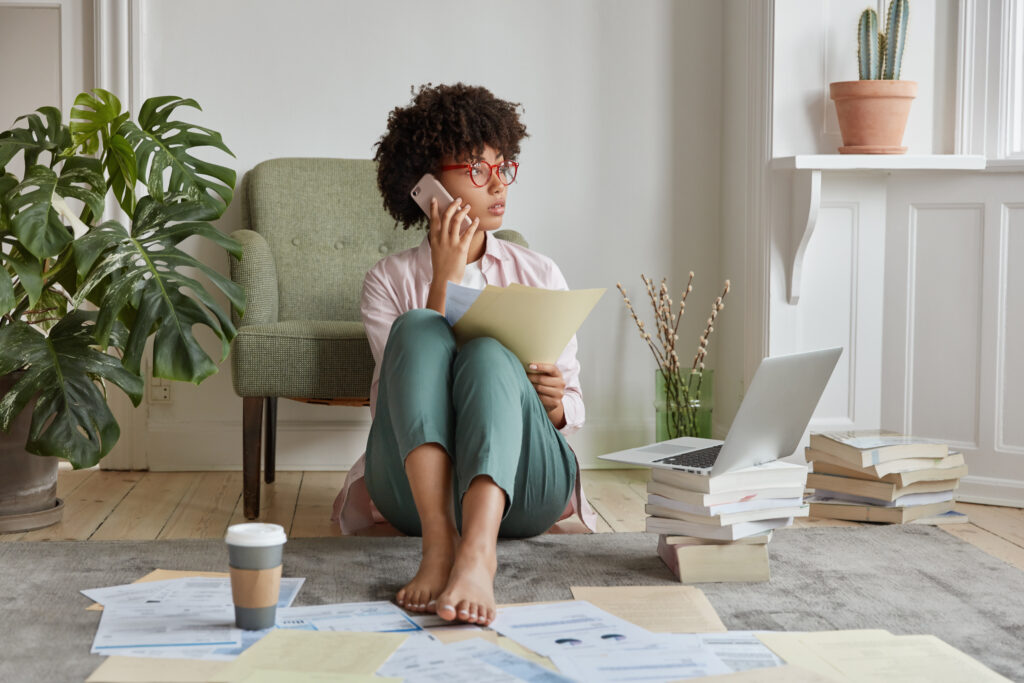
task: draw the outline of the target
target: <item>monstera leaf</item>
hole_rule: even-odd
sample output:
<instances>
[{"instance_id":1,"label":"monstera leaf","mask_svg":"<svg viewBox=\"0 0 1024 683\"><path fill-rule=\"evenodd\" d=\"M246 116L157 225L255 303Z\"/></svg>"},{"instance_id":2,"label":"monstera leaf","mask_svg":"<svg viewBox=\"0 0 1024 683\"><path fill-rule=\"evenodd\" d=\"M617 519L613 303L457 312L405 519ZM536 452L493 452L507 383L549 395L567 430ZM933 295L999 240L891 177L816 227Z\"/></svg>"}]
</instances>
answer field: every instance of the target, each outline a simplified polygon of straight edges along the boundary
<instances>
[{"instance_id":1,"label":"monstera leaf","mask_svg":"<svg viewBox=\"0 0 1024 683\"><path fill-rule=\"evenodd\" d=\"M182 196L203 206L205 210L198 218L202 220L210 220L220 217L232 199L236 175L231 169L201 160L189 154L194 148L207 146L214 147L234 156L223 142L220 134L207 128L170 119L176 108L184 106L202 109L195 100L166 96L150 98L144 103L138 115L138 125L129 120L118 131L134 149L137 162L138 177L143 180L152 198L165 202L169 196ZM165 186L165 173L169 168L170 172Z\"/></svg>"},{"instance_id":2,"label":"monstera leaf","mask_svg":"<svg viewBox=\"0 0 1024 683\"><path fill-rule=\"evenodd\" d=\"M127 393L136 407L141 402L144 384L141 378L125 369L119 360L94 348L95 312L72 311L46 336L19 320L0 328L0 376L26 366L26 373L0 400L0 430L7 431L13 420L32 399L36 398L26 450L33 453L67 458L75 468L91 467L110 451L119 438L120 430L107 405L105 393L97 383L101 379L114 383ZM111 336L118 342L123 342L123 327Z\"/></svg>"},{"instance_id":3,"label":"monstera leaf","mask_svg":"<svg viewBox=\"0 0 1024 683\"><path fill-rule=\"evenodd\" d=\"M11 226L7 210L4 205L3 198L9 191L18 185L18 179L11 174L0 175L0 311L9 311L15 306L17 301L12 277L7 265L7 254L11 252L16 245L16 241L10 233Z\"/></svg>"},{"instance_id":4,"label":"monstera leaf","mask_svg":"<svg viewBox=\"0 0 1024 683\"><path fill-rule=\"evenodd\" d=\"M24 181L9 191L4 198L5 209L10 213L11 230L25 248L39 260L58 255L78 235L83 234L89 229L63 199L74 198L84 202L96 216L102 212L106 189L99 160L83 157L71 157L64 162L59 174L43 165L35 165L28 168ZM72 231L63 223L62 218L71 223Z\"/></svg>"},{"instance_id":5,"label":"monstera leaf","mask_svg":"<svg viewBox=\"0 0 1024 683\"><path fill-rule=\"evenodd\" d=\"M45 120L35 113L19 117L14 122L26 119L29 127L13 129L0 133L0 169L3 169L18 152L24 150L24 168L29 168L37 164L39 155L44 152L51 152L50 165L51 169L58 161L58 156L71 146L71 137L68 127L63 125L60 109L52 107L42 107L36 110L42 114Z\"/></svg>"},{"instance_id":6,"label":"monstera leaf","mask_svg":"<svg viewBox=\"0 0 1024 683\"><path fill-rule=\"evenodd\" d=\"M95 154L102 147L104 151L102 161L110 187L123 210L130 216L135 210L135 187L137 183L137 164L134 150L119 130L129 117L129 112L121 112L121 104L118 98L106 90L96 89L91 92L83 92L77 96L71 114L70 130L75 149L80 149L85 154Z\"/></svg>"},{"instance_id":7,"label":"monstera leaf","mask_svg":"<svg viewBox=\"0 0 1024 683\"><path fill-rule=\"evenodd\" d=\"M76 305L94 288L103 285L105 290L101 299L95 339L100 346L105 346L117 319L133 318L129 336L125 345L123 364L138 375L147 337L154 333L153 370L155 376L198 383L216 371L216 365L193 336L192 327L198 324L208 326L222 342L221 361L226 357L236 330L230 319L200 282L186 274L185 269L194 268L204 273L240 314L244 309L244 293L239 286L177 247L186 238L196 235L209 239L237 257L241 257L241 246L232 238L221 233L201 218L210 214L208 205L198 201L181 201L165 204L146 196L138 202L130 235L115 221L106 222L78 240L74 247L79 274L86 277L76 296ZM133 309L134 316L121 315L127 309Z\"/></svg>"}]
</instances>

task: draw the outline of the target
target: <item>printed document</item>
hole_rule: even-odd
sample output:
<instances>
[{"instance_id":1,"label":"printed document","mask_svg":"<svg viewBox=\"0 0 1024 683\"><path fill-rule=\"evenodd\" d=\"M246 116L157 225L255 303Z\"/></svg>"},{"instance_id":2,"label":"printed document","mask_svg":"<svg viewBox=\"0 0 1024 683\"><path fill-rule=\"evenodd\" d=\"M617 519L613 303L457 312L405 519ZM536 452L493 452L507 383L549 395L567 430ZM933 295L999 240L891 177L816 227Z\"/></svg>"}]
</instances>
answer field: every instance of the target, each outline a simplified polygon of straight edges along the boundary
<instances>
[{"instance_id":1,"label":"printed document","mask_svg":"<svg viewBox=\"0 0 1024 683\"><path fill-rule=\"evenodd\" d=\"M494 337L515 354L524 365L534 362L554 363L604 292L604 288L579 290L551 290L515 284L505 287L489 285L482 290L463 291L468 289L448 282L446 301L446 314L459 345L478 337ZM449 316L449 305L454 306Z\"/></svg>"},{"instance_id":2,"label":"printed document","mask_svg":"<svg viewBox=\"0 0 1024 683\"><path fill-rule=\"evenodd\" d=\"M112 607L133 604L202 605L209 607L222 606L233 607L233 602L229 578L192 577L141 583L135 583L80 591L85 596L107 607ZM281 578L278 608L290 606L304 583L305 578Z\"/></svg>"},{"instance_id":3,"label":"printed document","mask_svg":"<svg viewBox=\"0 0 1024 683\"><path fill-rule=\"evenodd\" d=\"M503 635L536 652L548 657L568 651L594 650L599 652L632 644L648 644L655 634L609 613L585 601L571 601L544 605L510 607L499 609L497 617L490 627Z\"/></svg>"},{"instance_id":4,"label":"printed document","mask_svg":"<svg viewBox=\"0 0 1024 683\"><path fill-rule=\"evenodd\" d=\"M476 660L473 656L438 643L410 642L406 641L376 672L378 675L402 678L407 683L477 683L481 681L493 681L497 683L516 683L521 680L485 662Z\"/></svg>"},{"instance_id":5,"label":"printed document","mask_svg":"<svg viewBox=\"0 0 1024 683\"><path fill-rule=\"evenodd\" d=\"M124 654L120 650L136 648L160 648L202 646L241 646L241 630L234 626L234 608L166 605L161 604L149 605L142 604L103 610L91 652L101 654Z\"/></svg>"},{"instance_id":6,"label":"printed document","mask_svg":"<svg viewBox=\"0 0 1024 683\"><path fill-rule=\"evenodd\" d=\"M402 609L387 601L374 601L376 602L345 603L311 606L290 607L277 610L276 626L283 629L327 631L396 632L415 632L423 630Z\"/></svg>"}]
</instances>

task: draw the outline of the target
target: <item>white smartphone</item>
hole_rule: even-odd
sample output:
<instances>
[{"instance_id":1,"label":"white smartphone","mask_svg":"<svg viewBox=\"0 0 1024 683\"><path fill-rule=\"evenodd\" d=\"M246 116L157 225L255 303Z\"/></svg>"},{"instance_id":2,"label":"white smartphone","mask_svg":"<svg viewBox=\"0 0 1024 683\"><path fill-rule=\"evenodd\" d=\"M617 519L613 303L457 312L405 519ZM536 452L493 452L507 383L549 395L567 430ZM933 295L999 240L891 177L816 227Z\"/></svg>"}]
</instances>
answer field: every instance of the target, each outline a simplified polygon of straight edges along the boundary
<instances>
[{"instance_id":1,"label":"white smartphone","mask_svg":"<svg viewBox=\"0 0 1024 683\"><path fill-rule=\"evenodd\" d=\"M427 173L416 183L410 193L412 198L429 218L431 199L436 198L439 214L441 216L454 200L440 182L432 174ZM473 222L468 215L463 218L463 223L460 227L460 235L464 233Z\"/></svg>"}]
</instances>

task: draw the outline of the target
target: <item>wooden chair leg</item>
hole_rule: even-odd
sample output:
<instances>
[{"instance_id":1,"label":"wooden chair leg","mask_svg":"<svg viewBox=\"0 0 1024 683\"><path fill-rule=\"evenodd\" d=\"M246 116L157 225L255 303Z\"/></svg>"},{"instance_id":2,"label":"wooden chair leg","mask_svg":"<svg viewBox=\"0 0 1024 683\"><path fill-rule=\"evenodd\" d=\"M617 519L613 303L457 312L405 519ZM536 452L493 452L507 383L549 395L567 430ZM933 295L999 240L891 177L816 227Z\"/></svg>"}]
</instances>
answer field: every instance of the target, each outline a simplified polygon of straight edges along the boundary
<instances>
[{"instance_id":1,"label":"wooden chair leg","mask_svg":"<svg viewBox=\"0 0 1024 683\"><path fill-rule=\"evenodd\" d=\"M244 514L247 519L255 519L259 516L260 502L260 461L262 420L264 397L243 397L243 498Z\"/></svg>"},{"instance_id":2,"label":"wooden chair leg","mask_svg":"<svg viewBox=\"0 0 1024 683\"><path fill-rule=\"evenodd\" d=\"M277 397L266 397L266 419L265 434L264 457L264 481L269 484L275 482L276 466L276 433L277 411Z\"/></svg>"}]
</instances>

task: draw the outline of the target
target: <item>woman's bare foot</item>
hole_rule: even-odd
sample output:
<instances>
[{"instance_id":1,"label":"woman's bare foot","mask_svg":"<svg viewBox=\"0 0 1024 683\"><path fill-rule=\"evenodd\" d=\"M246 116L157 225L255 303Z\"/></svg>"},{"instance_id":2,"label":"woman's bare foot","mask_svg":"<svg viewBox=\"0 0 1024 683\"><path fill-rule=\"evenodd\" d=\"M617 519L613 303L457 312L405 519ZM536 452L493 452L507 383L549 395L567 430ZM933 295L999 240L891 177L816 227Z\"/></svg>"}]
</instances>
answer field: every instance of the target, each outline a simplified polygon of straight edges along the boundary
<instances>
[{"instance_id":1,"label":"woman's bare foot","mask_svg":"<svg viewBox=\"0 0 1024 683\"><path fill-rule=\"evenodd\" d=\"M447 585L437 598L436 613L442 618L448 621L458 620L481 625L488 625L495 619L496 606L493 591L493 583L497 567L496 552L493 546L489 549L471 549L464 543L459 548Z\"/></svg>"},{"instance_id":2,"label":"woman's bare foot","mask_svg":"<svg viewBox=\"0 0 1024 683\"><path fill-rule=\"evenodd\" d=\"M423 552L420 565L415 577L396 594L396 603L407 610L415 612L435 612L435 600L447 584L454 562L457 537L453 531L435 538L425 538L423 544Z\"/></svg>"}]
</instances>

